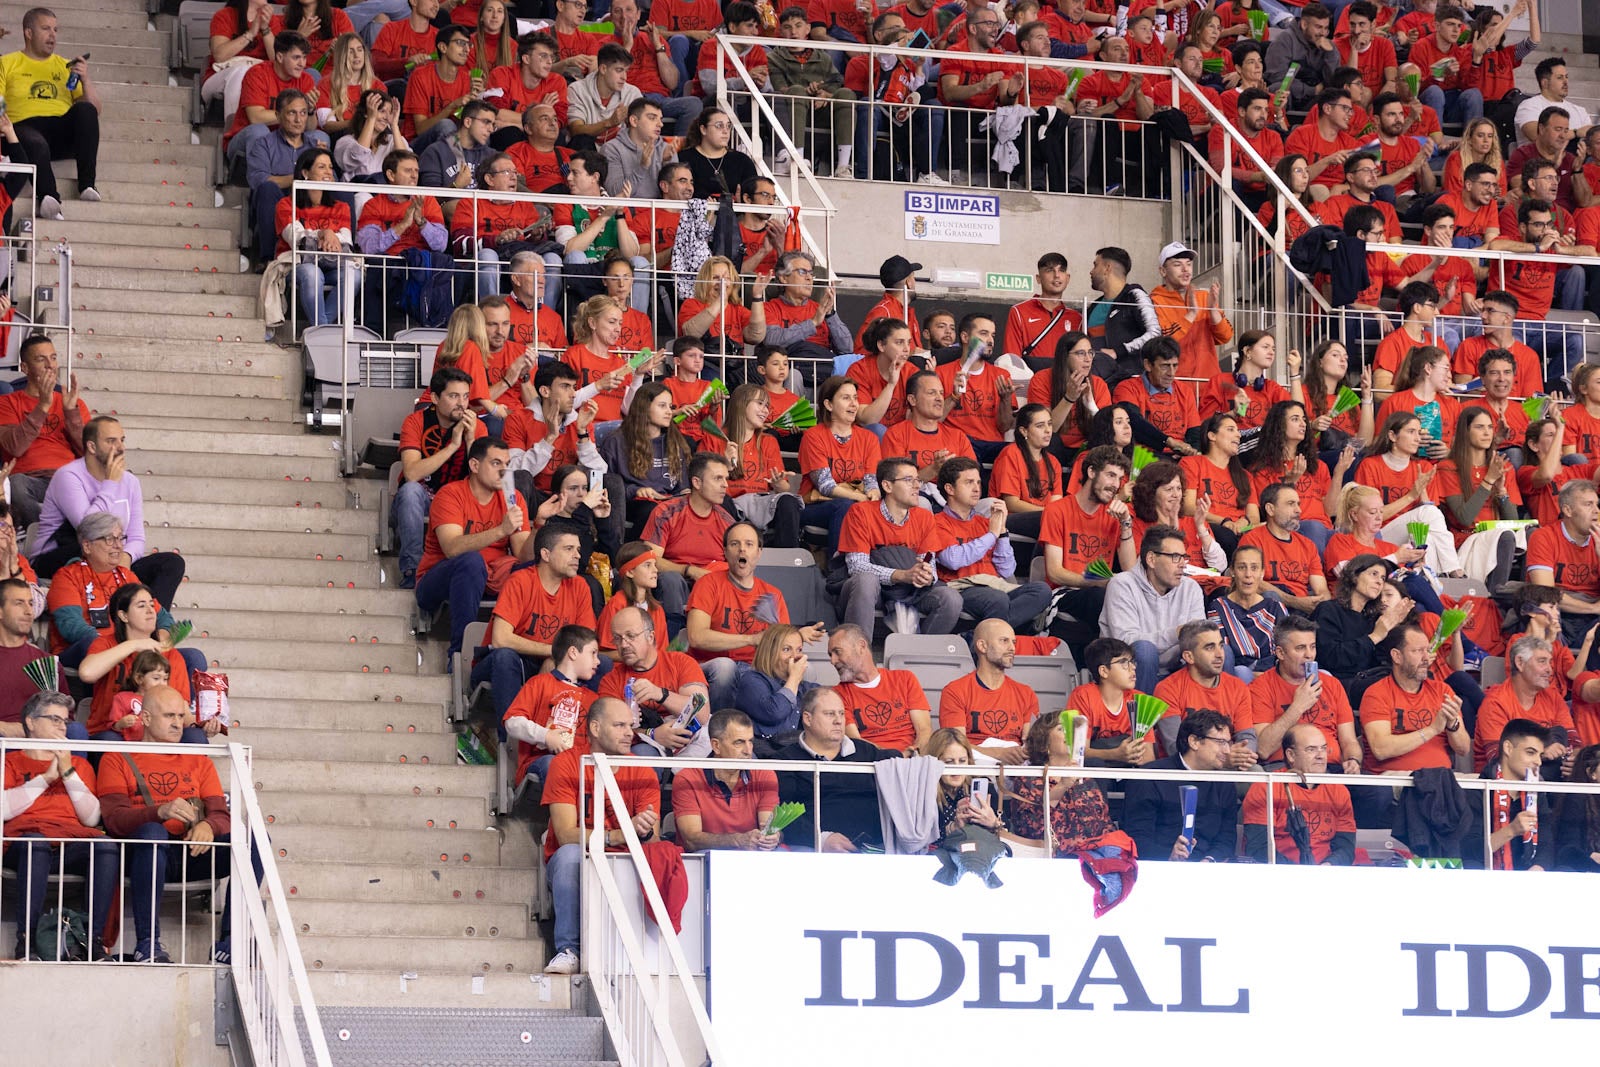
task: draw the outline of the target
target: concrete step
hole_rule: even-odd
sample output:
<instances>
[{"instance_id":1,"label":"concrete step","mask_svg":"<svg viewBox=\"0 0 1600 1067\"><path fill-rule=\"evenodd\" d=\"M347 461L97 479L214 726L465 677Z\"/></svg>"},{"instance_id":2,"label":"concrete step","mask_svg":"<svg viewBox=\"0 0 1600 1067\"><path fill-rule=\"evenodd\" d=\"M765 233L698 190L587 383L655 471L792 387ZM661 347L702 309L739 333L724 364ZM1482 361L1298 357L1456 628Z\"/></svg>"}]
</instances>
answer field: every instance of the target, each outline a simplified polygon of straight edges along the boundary
<instances>
[{"instance_id":1,"label":"concrete step","mask_svg":"<svg viewBox=\"0 0 1600 1067\"><path fill-rule=\"evenodd\" d=\"M207 198L191 207L181 204L137 204L107 200L97 203L81 203L78 210L73 211L73 221L81 220L90 223L150 226L154 225L173 226L188 229L199 227L230 233L237 233L239 224L239 209L230 207L213 207L211 198ZM78 284L86 284L80 273Z\"/></svg>"},{"instance_id":2,"label":"concrete step","mask_svg":"<svg viewBox=\"0 0 1600 1067\"><path fill-rule=\"evenodd\" d=\"M166 86L169 72L163 64L129 63L101 62L96 54L92 59L93 75L100 79L107 92L112 92L116 86Z\"/></svg>"},{"instance_id":3,"label":"concrete step","mask_svg":"<svg viewBox=\"0 0 1600 1067\"><path fill-rule=\"evenodd\" d=\"M257 759L252 769L257 790L369 793L386 793L396 795L488 795L493 786L494 768L453 764L408 764L400 766L311 760Z\"/></svg>"},{"instance_id":4,"label":"concrete step","mask_svg":"<svg viewBox=\"0 0 1600 1067\"><path fill-rule=\"evenodd\" d=\"M315 482L341 482L335 456L264 456L259 458L232 452L186 451L141 449L130 456L129 469L141 477L151 474L222 477L300 482L309 477ZM346 547L331 547L327 552L349 554ZM318 549L312 545L306 555L314 554Z\"/></svg>"},{"instance_id":5,"label":"concrete step","mask_svg":"<svg viewBox=\"0 0 1600 1067\"><path fill-rule=\"evenodd\" d=\"M389 971L391 981L401 974L441 976L500 972L525 975L540 972L547 961L543 941L528 939L365 937L315 937L299 938L302 955L309 970L344 970Z\"/></svg>"},{"instance_id":6,"label":"concrete step","mask_svg":"<svg viewBox=\"0 0 1600 1067\"><path fill-rule=\"evenodd\" d=\"M159 124L175 128L190 129L191 108L186 98L174 98L169 102L109 100L102 100L102 126L103 132L109 123L121 127L137 127L143 124L155 125ZM177 143L189 139L182 132L174 134L163 134L165 138Z\"/></svg>"},{"instance_id":7,"label":"concrete step","mask_svg":"<svg viewBox=\"0 0 1600 1067\"><path fill-rule=\"evenodd\" d=\"M459 829L482 830L493 823L484 797L418 797L375 794L365 795L342 793L272 793L261 795L262 810L268 822L276 825L326 823L335 818L340 825L394 829ZM329 899L349 899L344 893L324 894Z\"/></svg>"},{"instance_id":8,"label":"concrete step","mask_svg":"<svg viewBox=\"0 0 1600 1067\"><path fill-rule=\"evenodd\" d=\"M76 266L125 267L132 263L142 263L152 270L192 272L196 273L243 274L237 249L224 248L220 250L181 249L129 247L96 242L74 247L74 262ZM40 248L40 265L54 264L56 256L46 248ZM261 343L262 334L252 333L250 341ZM182 183L176 183L175 192L183 192ZM70 202L63 210L70 212L72 208ZM107 325L106 332L117 332Z\"/></svg>"},{"instance_id":9,"label":"concrete step","mask_svg":"<svg viewBox=\"0 0 1600 1067\"><path fill-rule=\"evenodd\" d=\"M351 534L332 535L263 531L217 530L201 527L168 526L146 531L149 551L171 551L189 555L204 555L222 553L292 559L343 561L362 561L374 555L370 537Z\"/></svg>"},{"instance_id":10,"label":"concrete step","mask_svg":"<svg viewBox=\"0 0 1600 1067\"><path fill-rule=\"evenodd\" d=\"M163 416L133 412L121 412L119 417L125 429L136 430L141 434L158 434L172 425L172 419ZM304 431L303 425L290 419L247 420L251 434L301 435ZM199 431L223 433L240 424L233 420L206 418L185 418L182 423L186 428Z\"/></svg>"},{"instance_id":11,"label":"concrete step","mask_svg":"<svg viewBox=\"0 0 1600 1067\"><path fill-rule=\"evenodd\" d=\"M449 700L450 681L446 676L385 675L380 672L362 673L294 670L247 669L230 671L230 695L245 697L270 697L280 699L312 699L370 701L382 703L436 703L442 706Z\"/></svg>"},{"instance_id":12,"label":"concrete step","mask_svg":"<svg viewBox=\"0 0 1600 1067\"><path fill-rule=\"evenodd\" d=\"M112 79L102 79L102 97L140 103L178 103L187 105L191 95L190 87L182 84L169 85L166 75L159 80L147 82L142 79L119 83Z\"/></svg>"},{"instance_id":13,"label":"concrete step","mask_svg":"<svg viewBox=\"0 0 1600 1067\"><path fill-rule=\"evenodd\" d=\"M579 1004L583 1003L587 978L581 975L571 977L539 974L421 975L398 984L392 972L310 971L308 977L318 1009L335 1005L414 1008L420 1003L439 1008L516 1008L561 1009L572 1005L574 990Z\"/></svg>"},{"instance_id":14,"label":"concrete step","mask_svg":"<svg viewBox=\"0 0 1600 1067\"><path fill-rule=\"evenodd\" d=\"M303 508L249 504L156 502L146 499L144 510L148 530L165 526L215 529L274 530L352 534L371 536L377 533L377 519L373 513L352 510L321 508L313 516ZM301 439L284 435L283 440L293 441Z\"/></svg>"},{"instance_id":15,"label":"concrete step","mask_svg":"<svg viewBox=\"0 0 1600 1067\"><path fill-rule=\"evenodd\" d=\"M93 11L87 8L67 9L58 6L51 9L58 14L58 35L57 52L68 57L81 54L83 44L97 43L92 35L97 33L108 34L115 32L123 40L143 36L148 32L149 18L142 8L138 10L121 10ZM20 28L22 16L25 9L20 5L8 5L0 11L6 25ZM20 29L11 31L20 37Z\"/></svg>"},{"instance_id":16,"label":"concrete step","mask_svg":"<svg viewBox=\"0 0 1600 1067\"><path fill-rule=\"evenodd\" d=\"M207 405L218 399L264 399L274 401L292 401L298 399L298 386L290 387L282 377L267 375L232 375L200 371L187 374L184 379L187 394L200 404ZM124 369L104 366L104 360L92 360L78 365L86 370L93 365L99 374L84 379L87 386L116 384L117 395L158 395L171 388L174 371ZM220 320L196 319L188 321L205 323Z\"/></svg>"},{"instance_id":17,"label":"concrete step","mask_svg":"<svg viewBox=\"0 0 1600 1067\"><path fill-rule=\"evenodd\" d=\"M347 861L354 857L377 863L454 864L469 865L475 862L500 867L500 839L497 831L461 829L451 830L352 828L336 824L276 825L270 835L277 859L295 859L302 862Z\"/></svg>"},{"instance_id":18,"label":"concrete step","mask_svg":"<svg viewBox=\"0 0 1600 1067\"><path fill-rule=\"evenodd\" d=\"M152 119L152 109L164 109L170 105L141 101L125 112L119 112L109 120L102 118L101 131L102 143L114 142L127 144L204 146L207 142L197 138L196 132L186 117L174 115ZM208 147L214 149L215 141ZM219 139L222 131L217 130Z\"/></svg>"},{"instance_id":19,"label":"concrete step","mask_svg":"<svg viewBox=\"0 0 1600 1067\"><path fill-rule=\"evenodd\" d=\"M265 609L261 610L220 611L209 609L195 615L195 641L216 640L273 640L291 636L297 641L318 642L350 648L370 648L380 646L409 645L415 643L406 619L394 616L328 615L308 613L293 613Z\"/></svg>"},{"instance_id":20,"label":"concrete step","mask_svg":"<svg viewBox=\"0 0 1600 1067\"><path fill-rule=\"evenodd\" d=\"M255 295L185 294L147 290L90 288L75 284L71 302L76 311L106 311L193 317L217 321L218 328L227 329L227 320L259 318L260 303Z\"/></svg>"},{"instance_id":21,"label":"concrete step","mask_svg":"<svg viewBox=\"0 0 1600 1067\"><path fill-rule=\"evenodd\" d=\"M192 271L158 271L127 265L110 267L74 265L74 286L100 290L136 290L155 289L172 294L213 294L229 296L255 296L259 289L259 276L251 274L196 274ZM132 213L142 211L203 210L183 208L174 209L145 204L122 203L115 205L99 204ZM37 268L40 284L59 283L58 266L40 263ZM141 338L120 339L123 348L141 342ZM265 349L278 347L261 343L258 347ZM143 339L143 345L152 345L150 341ZM163 350L170 350L170 346L160 345ZM226 211L232 209L204 209Z\"/></svg>"},{"instance_id":22,"label":"concrete step","mask_svg":"<svg viewBox=\"0 0 1600 1067\"><path fill-rule=\"evenodd\" d=\"M213 180L210 163L153 163L147 151L142 160L119 161L114 164L114 170L101 171L124 181L143 181L181 188L209 186ZM64 176L77 177L77 165L74 159L67 158L55 161L54 166L58 179ZM64 205L64 212L71 218L74 200ZM102 158L98 163L103 169L110 161Z\"/></svg>"},{"instance_id":23,"label":"concrete step","mask_svg":"<svg viewBox=\"0 0 1600 1067\"><path fill-rule=\"evenodd\" d=\"M347 490L345 486L327 483L302 482L285 482L278 480L221 478L170 478L158 475L142 479L146 504L153 500L174 501L190 501L213 504L235 501L305 508L313 511L324 508L343 508L347 506ZM125 428L134 424L124 420Z\"/></svg>"},{"instance_id":24,"label":"concrete step","mask_svg":"<svg viewBox=\"0 0 1600 1067\"><path fill-rule=\"evenodd\" d=\"M242 726L248 724L277 729L309 729L411 733L448 733L440 705L349 701L292 700L237 698L230 695L230 706L235 723ZM294 620L308 617L295 615L283 616L262 612L266 617ZM207 613L208 620L218 613Z\"/></svg>"},{"instance_id":25,"label":"concrete step","mask_svg":"<svg viewBox=\"0 0 1600 1067\"><path fill-rule=\"evenodd\" d=\"M287 380L298 383L303 376L298 358L292 353L266 345L268 358L225 358L220 361L207 349L215 347L202 342L168 347L164 355L152 350L126 351L119 345L106 345L97 337L98 344L111 351L96 350L79 354L80 366L115 375L120 383L124 374L138 372L166 374L169 382L173 374L200 377L221 373L262 382L269 380Z\"/></svg>"},{"instance_id":26,"label":"concrete step","mask_svg":"<svg viewBox=\"0 0 1600 1067\"><path fill-rule=\"evenodd\" d=\"M106 222L91 215L100 205L84 205L88 209L82 217L72 217L62 220L40 220L36 226L36 235L43 240L69 240L76 246L80 244L124 245L150 249L170 248L198 250L236 248L236 232L228 227L212 228L150 224ZM144 262L142 259L129 259L130 263ZM184 145L183 150L191 150L192 146ZM149 152L145 151L145 159L149 161Z\"/></svg>"},{"instance_id":27,"label":"concrete step","mask_svg":"<svg viewBox=\"0 0 1600 1067\"><path fill-rule=\"evenodd\" d=\"M142 331L147 337L224 343L228 341L260 343L265 339L266 329L264 320L258 317L214 318L147 311L139 312L120 312L100 310L75 311L74 326L85 332L84 346L92 343L87 339L99 330ZM191 255L196 253L151 251L152 255ZM174 396L190 412L194 408L184 397ZM202 251L199 255L217 255Z\"/></svg>"},{"instance_id":28,"label":"concrete step","mask_svg":"<svg viewBox=\"0 0 1600 1067\"><path fill-rule=\"evenodd\" d=\"M302 894L310 897L391 903L411 901L433 903L466 902L482 900L509 903L528 903L532 901L531 871L525 868L497 867L479 863L441 865L437 863L417 865L356 862L309 863L289 859L279 861L279 873L292 900Z\"/></svg>"},{"instance_id":29,"label":"concrete step","mask_svg":"<svg viewBox=\"0 0 1600 1067\"><path fill-rule=\"evenodd\" d=\"M390 764L453 765L456 758L456 739L453 733L383 733L367 731L312 730L261 725L241 729L233 739L256 747L272 759L301 760L333 757L343 762ZM336 650L342 646L330 644Z\"/></svg>"},{"instance_id":30,"label":"concrete step","mask_svg":"<svg viewBox=\"0 0 1600 1067\"><path fill-rule=\"evenodd\" d=\"M215 191L202 181L161 180L151 183L133 180L121 166L116 171L97 177L97 190L102 195L102 203L129 204L133 203L177 207L189 206L208 207L215 205ZM57 164L57 179L64 198L64 214L80 218L76 205L83 203L77 200L78 184L75 177L66 178L59 169L67 160ZM123 260L106 265L124 267L139 260ZM93 210L93 205L84 205L86 210Z\"/></svg>"},{"instance_id":31,"label":"concrete step","mask_svg":"<svg viewBox=\"0 0 1600 1067\"><path fill-rule=\"evenodd\" d=\"M317 460L337 457L336 440L304 434L296 436L270 435L244 432L230 433L201 432L175 427L160 439L161 451L202 452L217 455L237 454L259 456L265 463L282 463L292 460ZM130 452L130 463L135 464L143 451L136 447ZM275 477L280 473L275 471L270 476Z\"/></svg>"},{"instance_id":32,"label":"concrete step","mask_svg":"<svg viewBox=\"0 0 1600 1067\"><path fill-rule=\"evenodd\" d=\"M332 617L349 616L354 620L366 616L409 620L416 610L414 595L407 591L288 586L280 584L257 585L236 580L214 583L197 580L183 582L177 599L186 610L259 611L268 603L274 612L312 612ZM309 698L342 699L335 694L311 692ZM447 699L449 688L441 685L437 699ZM282 692L279 697L291 698L299 694ZM433 700L436 696L431 692L425 697L411 698ZM355 699L371 700L371 695L364 693Z\"/></svg>"},{"instance_id":33,"label":"concrete step","mask_svg":"<svg viewBox=\"0 0 1600 1067\"><path fill-rule=\"evenodd\" d=\"M105 78L99 73L103 64L113 66L134 65L166 69L166 49L161 34L148 32L144 35L128 34L118 41L96 44L93 48L90 61L91 77ZM71 52L68 57L81 53Z\"/></svg>"},{"instance_id":34,"label":"concrete step","mask_svg":"<svg viewBox=\"0 0 1600 1067\"><path fill-rule=\"evenodd\" d=\"M214 637L199 644L214 669L229 671L243 667L397 674L442 673L444 669L444 653L438 642L394 644L351 644L347 642Z\"/></svg>"},{"instance_id":35,"label":"concrete step","mask_svg":"<svg viewBox=\"0 0 1600 1067\"><path fill-rule=\"evenodd\" d=\"M279 560L227 555L186 554L187 572L186 581L191 579L198 582L235 581L264 584L280 583L293 585L359 588L377 588L380 583L380 569L376 562L317 560Z\"/></svg>"},{"instance_id":36,"label":"concrete step","mask_svg":"<svg viewBox=\"0 0 1600 1067\"><path fill-rule=\"evenodd\" d=\"M154 393L107 392L87 382L83 399L97 413L149 415L163 417L172 422L184 421L186 414L198 407L193 401L178 392ZM298 401L286 399L227 397L210 397L198 406L211 418L224 420L293 422L297 413Z\"/></svg>"},{"instance_id":37,"label":"concrete step","mask_svg":"<svg viewBox=\"0 0 1600 1067\"><path fill-rule=\"evenodd\" d=\"M408 937L462 938L479 941L522 940L528 937L530 930L527 905L475 901L469 905L460 904L382 903L308 899L302 896L293 901L291 915L299 938L324 936L377 937L402 932Z\"/></svg>"}]
</instances>

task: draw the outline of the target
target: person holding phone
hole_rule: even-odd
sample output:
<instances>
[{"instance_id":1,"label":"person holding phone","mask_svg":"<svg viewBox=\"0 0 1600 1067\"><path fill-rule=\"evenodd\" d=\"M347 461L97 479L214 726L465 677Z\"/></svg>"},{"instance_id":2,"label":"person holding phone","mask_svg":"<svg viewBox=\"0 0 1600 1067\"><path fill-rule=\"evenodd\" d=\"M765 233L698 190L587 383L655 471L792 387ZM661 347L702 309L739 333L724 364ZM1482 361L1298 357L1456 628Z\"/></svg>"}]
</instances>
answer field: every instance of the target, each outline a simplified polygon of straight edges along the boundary
<instances>
[{"instance_id":1,"label":"person holding phone","mask_svg":"<svg viewBox=\"0 0 1600 1067\"><path fill-rule=\"evenodd\" d=\"M936 793L939 817L938 824L942 837L957 832L969 825L976 825L998 833L1006 829L997 811L989 779L958 774L945 774L939 778ZM919 750L921 755L934 757L949 766L971 766L975 761L974 749L960 729L942 728L933 732Z\"/></svg>"},{"instance_id":2,"label":"person holding phone","mask_svg":"<svg viewBox=\"0 0 1600 1067\"><path fill-rule=\"evenodd\" d=\"M46 8L34 7L23 18L23 48L0 57L0 84L3 88L6 110L29 160L37 165L34 186L39 199L38 216L58 220L63 218L52 159L68 155L76 161L79 200L98 202L101 198L95 188L99 139L100 100L88 66L88 52L70 60L54 53L57 41L57 16Z\"/></svg>"}]
</instances>

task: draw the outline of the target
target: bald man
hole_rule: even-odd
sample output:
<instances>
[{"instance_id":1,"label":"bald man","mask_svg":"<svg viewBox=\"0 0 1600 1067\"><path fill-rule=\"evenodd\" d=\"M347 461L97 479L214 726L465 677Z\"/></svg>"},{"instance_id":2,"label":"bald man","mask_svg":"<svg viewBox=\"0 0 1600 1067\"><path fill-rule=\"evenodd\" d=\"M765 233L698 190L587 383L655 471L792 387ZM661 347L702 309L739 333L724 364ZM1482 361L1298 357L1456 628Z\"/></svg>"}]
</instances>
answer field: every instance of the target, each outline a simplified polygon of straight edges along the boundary
<instances>
[{"instance_id":1,"label":"bald man","mask_svg":"<svg viewBox=\"0 0 1600 1067\"><path fill-rule=\"evenodd\" d=\"M1004 620L991 618L978 623L972 639L977 669L945 686L940 700L939 727L963 730L969 742L983 754L1009 766L1027 761L1021 742L1030 723L1040 714L1036 692L1006 674L1014 666L1016 637L1013 627Z\"/></svg>"},{"instance_id":2,"label":"bald man","mask_svg":"<svg viewBox=\"0 0 1600 1067\"><path fill-rule=\"evenodd\" d=\"M618 651L619 665L599 684L599 694L632 702L639 710L634 751L638 755L677 755L700 758L710 755L709 736L705 729L710 717L708 682L699 664L685 653L659 650L653 622L648 613L631 606L617 611L611 622L613 640Z\"/></svg>"}]
</instances>

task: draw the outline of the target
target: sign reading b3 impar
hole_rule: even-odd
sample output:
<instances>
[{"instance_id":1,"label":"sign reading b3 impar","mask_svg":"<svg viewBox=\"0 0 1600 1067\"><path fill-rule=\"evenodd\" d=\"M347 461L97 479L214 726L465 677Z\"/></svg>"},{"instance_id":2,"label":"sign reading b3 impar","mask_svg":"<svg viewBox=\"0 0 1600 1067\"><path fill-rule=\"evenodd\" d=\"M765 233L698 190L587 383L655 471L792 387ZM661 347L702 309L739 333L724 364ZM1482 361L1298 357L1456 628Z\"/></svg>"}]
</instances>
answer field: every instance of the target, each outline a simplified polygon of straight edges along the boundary
<instances>
[{"instance_id":1,"label":"sign reading b3 impar","mask_svg":"<svg viewBox=\"0 0 1600 1067\"><path fill-rule=\"evenodd\" d=\"M953 243L998 245L1000 241L1000 208L998 195L956 192L906 191L905 195L905 236L907 240Z\"/></svg>"}]
</instances>

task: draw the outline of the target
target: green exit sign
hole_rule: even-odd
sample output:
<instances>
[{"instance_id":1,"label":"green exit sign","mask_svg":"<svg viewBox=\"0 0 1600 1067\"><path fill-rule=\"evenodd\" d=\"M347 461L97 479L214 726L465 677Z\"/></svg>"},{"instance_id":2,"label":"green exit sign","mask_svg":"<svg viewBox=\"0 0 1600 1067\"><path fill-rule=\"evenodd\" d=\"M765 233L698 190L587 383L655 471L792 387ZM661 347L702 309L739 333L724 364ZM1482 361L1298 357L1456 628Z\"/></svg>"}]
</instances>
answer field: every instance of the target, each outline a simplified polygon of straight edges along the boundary
<instances>
[{"instance_id":1,"label":"green exit sign","mask_svg":"<svg viewBox=\"0 0 1600 1067\"><path fill-rule=\"evenodd\" d=\"M987 272L985 278L985 288L992 291L1032 293L1034 286L1034 276L1026 274L1017 274L994 272Z\"/></svg>"}]
</instances>

